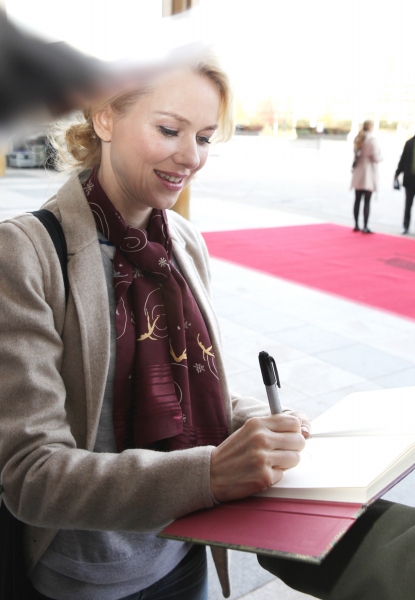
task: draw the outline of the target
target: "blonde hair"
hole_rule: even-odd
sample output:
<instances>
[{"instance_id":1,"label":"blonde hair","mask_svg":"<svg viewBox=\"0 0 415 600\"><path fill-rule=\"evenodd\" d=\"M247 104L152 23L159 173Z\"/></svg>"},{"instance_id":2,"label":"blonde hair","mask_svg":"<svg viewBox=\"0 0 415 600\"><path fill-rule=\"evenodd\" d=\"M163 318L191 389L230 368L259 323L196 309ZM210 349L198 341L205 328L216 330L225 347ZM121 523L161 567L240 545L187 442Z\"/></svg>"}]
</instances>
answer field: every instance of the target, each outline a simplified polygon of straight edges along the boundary
<instances>
[{"instance_id":1,"label":"blonde hair","mask_svg":"<svg viewBox=\"0 0 415 600\"><path fill-rule=\"evenodd\" d=\"M78 168L88 169L99 165L101 161L101 140L95 132L93 118L97 113L107 108L111 108L117 115L124 116L140 97L150 93L154 87L150 85L142 88L110 97L87 108L68 121L61 121L52 126L49 136L50 141L56 151L55 167L61 171L71 171ZM230 83L227 75L220 66L215 56L209 55L188 66L193 72L207 78L217 86L220 97L220 106L218 120L218 128L212 137L213 142L228 141L234 133L234 118L233 95Z\"/></svg>"},{"instance_id":2,"label":"blonde hair","mask_svg":"<svg viewBox=\"0 0 415 600\"><path fill-rule=\"evenodd\" d=\"M367 132L369 132L373 129L374 123L370 120L366 120L363 124L362 128L357 135L354 140L354 150L355 152L361 149L361 148L366 137Z\"/></svg>"}]
</instances>

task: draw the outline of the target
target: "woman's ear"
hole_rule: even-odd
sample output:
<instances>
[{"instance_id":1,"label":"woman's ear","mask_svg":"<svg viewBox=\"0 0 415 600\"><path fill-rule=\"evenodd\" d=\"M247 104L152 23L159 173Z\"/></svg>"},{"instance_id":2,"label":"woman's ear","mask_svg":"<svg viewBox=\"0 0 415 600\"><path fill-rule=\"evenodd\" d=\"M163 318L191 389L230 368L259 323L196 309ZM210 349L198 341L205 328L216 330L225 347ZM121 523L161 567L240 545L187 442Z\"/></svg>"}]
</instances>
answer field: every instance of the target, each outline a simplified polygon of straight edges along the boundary
<instances>
[{"instance_id":1,"label":"woman's ear","mask_svg":"<svg viewBox=\"0 0 415 600\"><path fill-rule=\"evenodd\" d=\"M110 142L112 137L112 133L113 121L112 113L109 109L105 109L95 114L92 118L95 132L100 139L104 142Z\"/></svg>"}]
</instances>

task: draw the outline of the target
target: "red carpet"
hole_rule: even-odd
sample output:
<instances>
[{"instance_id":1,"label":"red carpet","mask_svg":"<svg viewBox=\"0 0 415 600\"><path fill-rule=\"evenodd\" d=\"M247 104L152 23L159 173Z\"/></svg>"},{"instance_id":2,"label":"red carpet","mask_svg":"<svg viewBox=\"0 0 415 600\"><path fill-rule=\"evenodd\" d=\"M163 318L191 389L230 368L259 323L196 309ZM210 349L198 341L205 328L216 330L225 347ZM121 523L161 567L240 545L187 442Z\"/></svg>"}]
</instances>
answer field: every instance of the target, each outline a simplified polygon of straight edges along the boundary
<instances>
[{"instance_id":1,"label":"red carpet","mask_svg":"<svg viewBox=\"0 0 415 600\"><path fill-rule=\"evenodd\" d=\"M355 233L349 228L331 224L319 224L278 228L212 232L203 233L211 256L215 257L358 302L415 319L415 240L379 234L367 235Z\"/></svg>"}]
</instances>

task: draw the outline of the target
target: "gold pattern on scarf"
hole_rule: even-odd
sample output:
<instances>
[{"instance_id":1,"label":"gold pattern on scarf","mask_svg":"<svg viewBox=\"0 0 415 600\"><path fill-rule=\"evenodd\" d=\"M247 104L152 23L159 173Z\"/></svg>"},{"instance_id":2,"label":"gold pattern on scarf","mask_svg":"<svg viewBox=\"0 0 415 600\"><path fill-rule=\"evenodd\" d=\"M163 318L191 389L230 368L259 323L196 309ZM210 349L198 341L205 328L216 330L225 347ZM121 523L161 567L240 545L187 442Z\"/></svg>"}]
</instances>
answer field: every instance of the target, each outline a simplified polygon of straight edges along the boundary
<instances>
[{"instance_id":1,"label":"gold pattern on scarf","mask_svg":"<svg viewBox=\"0 0 415 600\"><path fill-rule=\"evenodd\" d=\"M147 313L148 332L145 333L140 336L137 340L138 341L142 341L148 338L154 341L157 341L157 338L153 337L152 336L158 319L159 319L160 315L157 316L154 321L152 325L150 322L150 319L148 311Z\"/></svg>"},{"instance_id":2,"label":"gold pattern on scarf","mask_svg":"<svg viewBox=\"0 0 415 600\"><path fill-rule=\"evenodd\" d=\"M212 346L208 347L210 348L205 348L203 344L199 339L200 335L199 333L197 337L197 342L199 346L202 350L203 354L203 359L206 360L206 355L210 356L214 358L214 354L211 352L212 348Z\"/></svg>"},{"instance_id":3,"label":"gold pattern on scarf","mask_svg":"<svg viewBox=\"0 0 415 600\"><path fill-rule=\"evenodd\" d=\"M180 363L183 360L187 360L187 352L186 347L183 352L180 356L178 356L176 355L172 347L171 340L169 340L170 348L170 353L176 363Z\"/></svg>"}]
</instances>

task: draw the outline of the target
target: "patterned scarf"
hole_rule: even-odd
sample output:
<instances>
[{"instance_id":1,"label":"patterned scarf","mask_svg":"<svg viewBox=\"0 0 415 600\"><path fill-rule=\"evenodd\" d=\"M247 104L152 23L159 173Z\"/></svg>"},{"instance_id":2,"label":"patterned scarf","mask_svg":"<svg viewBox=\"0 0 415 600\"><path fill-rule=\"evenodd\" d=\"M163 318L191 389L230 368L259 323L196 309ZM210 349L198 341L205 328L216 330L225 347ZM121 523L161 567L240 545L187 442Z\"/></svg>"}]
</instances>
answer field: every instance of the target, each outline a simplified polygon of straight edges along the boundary
<instances>
[{"instance_id":1,"label":"patterned scarf","mask_svg":"<svg viewBox=\"0 0 415 600\"><path fill-rule=\"evenodd\" d=\"M114 286L115 290L117 345L113 409L114 428L118 452L131 448L147 448L167 451L205 445L218 445L227 437L228 433L221 392L210 336L198 306L185 280L171 262L172 245L165 211L153 209L146 231L128 226L102 189L95 168L83 186L98 229L116 248L114 259Z\"/></svg>"}]
</instances>

